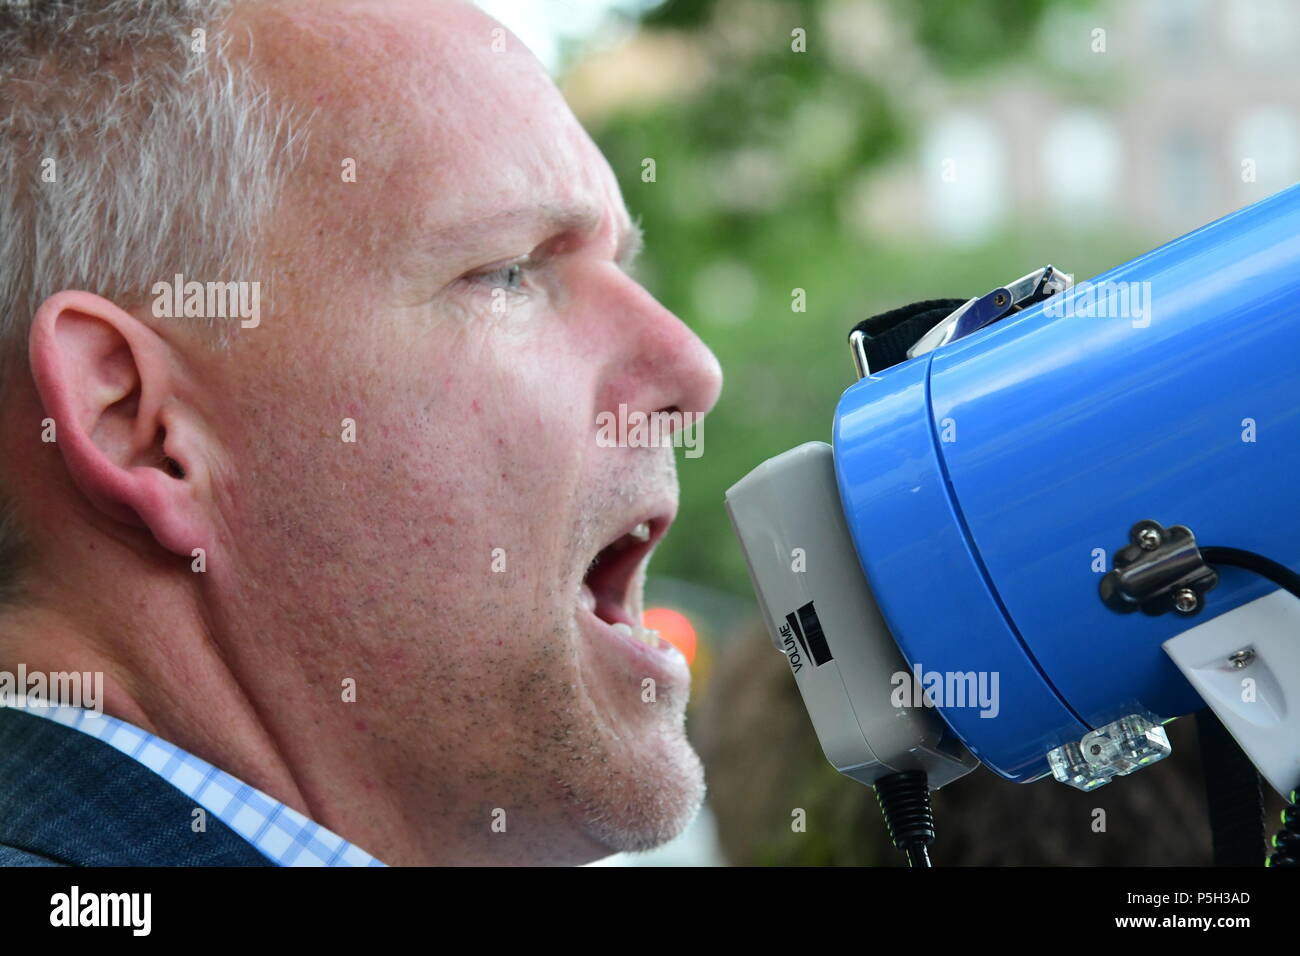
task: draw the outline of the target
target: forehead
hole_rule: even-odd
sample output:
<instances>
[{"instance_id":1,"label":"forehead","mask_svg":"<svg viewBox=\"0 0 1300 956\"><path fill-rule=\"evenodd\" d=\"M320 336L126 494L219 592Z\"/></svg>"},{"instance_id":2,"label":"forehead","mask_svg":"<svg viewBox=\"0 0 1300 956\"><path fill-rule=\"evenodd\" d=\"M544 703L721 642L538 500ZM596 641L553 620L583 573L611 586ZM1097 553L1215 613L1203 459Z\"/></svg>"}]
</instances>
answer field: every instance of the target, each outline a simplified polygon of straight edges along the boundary
<instances>
[{"instance_id":1,"label":"forehead","mask_svg":"<svg viewBox=\"0 0 1300 956\"><path fill-rule=\"evenodd\" d=\"M331 0L269 5L239 16L252 38L257 70L303 114L312 114L306 177L314 192L328 190L340 221L355 224L381 214L390 225L425 231L461 222L488 220L499 211L538 206L589 211L618 230L627 218L615 179L602 155L574 117L542 66L511 33L473 6L453 0ZM356 165L356 182L339 189L341 167L350 158Z\"/></svg>"}]
</instances>

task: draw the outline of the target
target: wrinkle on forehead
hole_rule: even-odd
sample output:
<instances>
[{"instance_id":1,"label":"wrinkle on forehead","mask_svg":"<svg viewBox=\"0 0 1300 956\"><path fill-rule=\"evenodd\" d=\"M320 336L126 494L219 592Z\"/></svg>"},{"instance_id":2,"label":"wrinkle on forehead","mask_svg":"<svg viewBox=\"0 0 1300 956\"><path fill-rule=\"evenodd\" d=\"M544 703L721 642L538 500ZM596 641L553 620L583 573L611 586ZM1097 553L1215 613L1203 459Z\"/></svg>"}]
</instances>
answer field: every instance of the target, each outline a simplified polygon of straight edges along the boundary
<instances>
[{"instance_id":1,"label":"wrinkle on forehead","mask_svg":"<svg viewBox=\"0 0 1300 956\"><path fill-rule=\"evenodd\" d=\"M307 165L291 186L298 207L308 209L319 234L337 235L377 256L395 240L406 242L432 229L530 203L589 205L624 218L614 179L597 148L574 118L544 68L514 36L481 11L458 0L333 0L309 3L293 1L245 9L258 68L275 89L313 117ZM356 162L356 184L341 184L340 165L348 157ZM504 53L492 49L497 39L504 40Z\"/></svg>"}]
</instances>

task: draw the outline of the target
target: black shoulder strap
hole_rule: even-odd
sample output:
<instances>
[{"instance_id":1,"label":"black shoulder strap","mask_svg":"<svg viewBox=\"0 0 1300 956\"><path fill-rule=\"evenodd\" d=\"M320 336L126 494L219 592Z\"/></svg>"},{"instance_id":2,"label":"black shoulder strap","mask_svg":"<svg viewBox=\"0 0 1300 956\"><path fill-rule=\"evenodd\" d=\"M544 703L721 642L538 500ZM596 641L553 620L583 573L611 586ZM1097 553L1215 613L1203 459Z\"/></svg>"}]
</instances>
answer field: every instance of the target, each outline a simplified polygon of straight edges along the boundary
<instances>
[{"instance_id":1,"label":"black shoulder strap","mask_svg":"<svg viewBox=\"0 0 1300 956\"><path fill-rule=\"evenodd\" d=\"M965 303L968 299L932 299L917 302L873 316L856 324L851 331L861 331L864 336L864 346L870 369L873 373L905 361L907 350L922 336L941 320Z\"/></svg>"}]
</instances>

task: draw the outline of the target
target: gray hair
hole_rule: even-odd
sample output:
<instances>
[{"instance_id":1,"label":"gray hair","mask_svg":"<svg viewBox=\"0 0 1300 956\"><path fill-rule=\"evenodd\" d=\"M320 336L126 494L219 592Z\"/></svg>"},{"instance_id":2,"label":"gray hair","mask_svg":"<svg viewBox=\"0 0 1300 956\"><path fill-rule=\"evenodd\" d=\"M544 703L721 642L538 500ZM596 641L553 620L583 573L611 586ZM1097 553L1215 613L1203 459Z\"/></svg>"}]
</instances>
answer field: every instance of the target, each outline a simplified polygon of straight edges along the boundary
<instances>
[{"instance_id":1,"label":"gray hair","mask_svg":"<svg viewBox=\"0 0 1300 956\"><path fill-rule=\"evenodd\" d=\"M300 134L291 128L289 111L258 84L246 59L236 63L228 53L232 38L221 30L235 0L0 0L0 357L14 357L25 345L33 313L46 298L62 289L90 290L129 310L144 305L154 284L178 273L204 280L251 277L260 258L262 229L295 163ZM0 487L0 601L13 583L24 545ZM213 341L224 341L225 323Z\"/></svg>"}]
</instances>

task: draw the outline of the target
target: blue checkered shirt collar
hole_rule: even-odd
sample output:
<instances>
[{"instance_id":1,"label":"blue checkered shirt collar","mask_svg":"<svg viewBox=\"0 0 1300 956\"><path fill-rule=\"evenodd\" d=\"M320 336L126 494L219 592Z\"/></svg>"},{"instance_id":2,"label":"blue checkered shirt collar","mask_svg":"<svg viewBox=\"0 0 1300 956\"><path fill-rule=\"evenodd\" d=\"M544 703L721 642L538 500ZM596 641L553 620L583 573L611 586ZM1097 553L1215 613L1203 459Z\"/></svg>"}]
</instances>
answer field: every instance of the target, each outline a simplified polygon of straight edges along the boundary
<instances>
[{"instance_id":1,"label":"blue checkered shirt collar","mask_svg":"<svg viewBox=\"0 0 1300 956\"><path fill-rule=\"evenodd\" d=\"M162 777L235 832L277 866L386 866L382 862L290 807L170 743L120 719L78 707L62 706L43 706L33 701L20 704L30 714L41 716L87 734L117 749Z\"/></svg>"}]
</instances>

